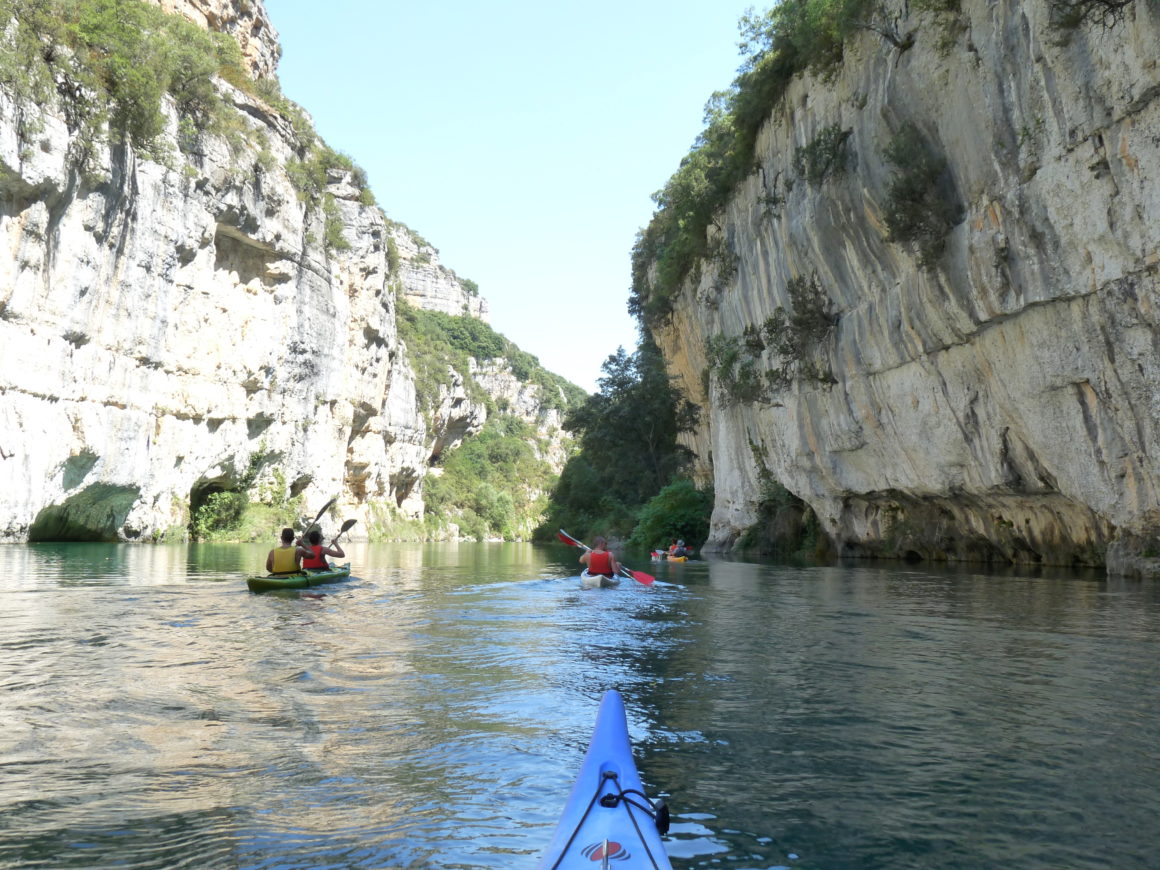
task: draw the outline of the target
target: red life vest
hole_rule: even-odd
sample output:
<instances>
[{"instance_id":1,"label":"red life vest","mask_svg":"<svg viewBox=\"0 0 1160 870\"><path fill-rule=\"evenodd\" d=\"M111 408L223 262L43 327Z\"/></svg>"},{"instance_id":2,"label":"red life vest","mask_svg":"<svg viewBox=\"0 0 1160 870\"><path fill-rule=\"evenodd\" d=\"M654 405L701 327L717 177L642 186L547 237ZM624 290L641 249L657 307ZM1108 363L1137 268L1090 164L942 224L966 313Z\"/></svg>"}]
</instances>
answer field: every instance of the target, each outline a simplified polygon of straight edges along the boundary
<instances>
[{"instance_id":1,"label":"red life vest","mask_svg":"<svg viewBox=\"0 0 1160 870\"><path fill-rule=\"evenodd\" d=\"M322 553L323 545L311 545L307 548L313 552L313 557L303 558L302 567L305 569L316 570L329 568L329 563Z\"/></svg>"},{"instance_id":2,"label":"red life vest","mask_svg":"<svg viewBox=\"0 0 1160 870\"><path fill-rule=\"evenodd\" d=\"M607 551L592 551L590 554L587 569L589 573L594 575L598 574L611 577L613 573L611 561L611 554Z\"/></svg>"}]
</instances>

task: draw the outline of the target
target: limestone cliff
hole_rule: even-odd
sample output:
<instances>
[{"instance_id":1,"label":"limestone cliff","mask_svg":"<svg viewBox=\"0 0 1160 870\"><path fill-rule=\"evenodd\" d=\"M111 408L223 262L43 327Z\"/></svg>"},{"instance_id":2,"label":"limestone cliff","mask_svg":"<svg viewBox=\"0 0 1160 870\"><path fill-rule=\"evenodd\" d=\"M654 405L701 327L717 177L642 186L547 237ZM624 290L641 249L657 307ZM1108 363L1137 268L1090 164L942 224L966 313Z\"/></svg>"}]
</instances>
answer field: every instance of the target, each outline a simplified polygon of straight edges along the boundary
<instances>
[{"instance_id":1,"label":"limestone cliff","mask_svg":"<svg viewBox=\"0 0 1160 870\"><path fill-rule=\"evenodd\" d=\"M172 101L163 103L167 129L146 153L105 136L87 144L85 160L77 160L78 127L66 87L36 106L0 85L0 476L0 541L77 536L98 539L148 540L184 532L192 511L214 492L237 489L303 497L309 507L338 495L341 516L361 519L356 535L385 507L411 518L423 510L422 486L432 457L478 429L487 411L449 388L432 416L421 413L410 362L395 321L398 295L431 307L485 317L486 305L473 288L440 265L433 249L370 202L348 169L328 168L322 188L307 197L293 171L310 159L312 131L269 101L217 80L229 117L226 133L203 129L192 142ZM161 1L198 23L238 35L252 74L272 75L279 50L263 6L254 0ZM555 412L527 408L528 417L543 422Z\"/></svg>"},{"instance_id":2,"label":"limestone cliff","mask_svg":"<svg viewBox=\"0 0 1160 870\"><path fill-rule=\"evenodd\" d=\"M145 0L172 14L179 14L206 29L229 34L238 42L250 74L256 78L274 77L281 52L277 33L270 20L262 2L240 2L236 0Z\"/></svg>"},{"instance_id":3,"label":"limestone cliff","mask_svg":"<svg viewBox=\"0 0 1160 870\"><path fill-rule=\"evenodd\" d=\"M654 330L671 371L704 412L690 439L700 480L716 490L710 546L727 549L758 519L763 487L774 479L809 505L842 554L1100 565L1121 573L1155 573L1160 549L1160 144L1160 6L1132 2L1111 25L1061 30L1044 0L964 0L949 20L894 1L884 11L895 40L867 29L853 40L835 77L798 76L759 133L756 170L736 191L709 231L715 255L684 284L669 317ZM912 168L887 158L891 141L910 129L946 161L946 195L954 214L941 252L906 243L888 228L895 182ZM784 331L787 314L807 308L810 287L820 298L817 344L807 347ZM834 172L814 171L823 145Z\"/></svg>"},{"instance_id":4,"label":"limestone cliff","mask_svg":"<svg viewBox=\"0 0 1160 870\"><path fill-rule=\"evenodd\" d=\"M437 250L424 240L404 230L394 234L396 245L401 257L401 284L404 298L415 307L455 315L470 316L484 321L488 321L488 308L486 299L478 295L478 290L460 280L453 271L441 265Z\"/></svg>"}]
</instances>

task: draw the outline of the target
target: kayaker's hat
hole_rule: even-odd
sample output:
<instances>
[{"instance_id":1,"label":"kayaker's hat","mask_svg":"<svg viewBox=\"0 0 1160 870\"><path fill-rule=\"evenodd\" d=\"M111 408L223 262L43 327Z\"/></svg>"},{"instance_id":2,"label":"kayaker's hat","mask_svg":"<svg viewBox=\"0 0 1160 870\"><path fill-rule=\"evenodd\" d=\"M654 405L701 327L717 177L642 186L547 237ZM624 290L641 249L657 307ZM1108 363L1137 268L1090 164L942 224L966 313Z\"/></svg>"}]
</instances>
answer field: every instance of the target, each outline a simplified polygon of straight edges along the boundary
<instances>
[{"instance_id":1,"label":"kayaker's hat","mask_svg":"<svg viewBox=\"0 0 1160 870\"><path fill-rule=\"evenodd\" d=\"M676 543L678 543L678 546L684 546L685 542L682 540L680 540Z\"/></svg>"}]
</instances>

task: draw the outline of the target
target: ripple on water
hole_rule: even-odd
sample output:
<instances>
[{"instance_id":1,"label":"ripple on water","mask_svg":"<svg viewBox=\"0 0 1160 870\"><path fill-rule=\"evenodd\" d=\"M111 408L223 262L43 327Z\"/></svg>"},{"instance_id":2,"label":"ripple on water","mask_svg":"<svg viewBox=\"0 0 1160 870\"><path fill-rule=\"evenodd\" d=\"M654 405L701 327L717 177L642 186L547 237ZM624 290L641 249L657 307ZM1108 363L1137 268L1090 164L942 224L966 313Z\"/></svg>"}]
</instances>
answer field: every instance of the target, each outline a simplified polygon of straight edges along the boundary
<instances>
[{"instance_id":1,"label":"ripple on water","mask_svg":"<svg viewBox=\"0 0 1160 870\"><path fill-rule=\"evenodd\" d=\"M325 597L251 595L240 582L244 566L264 557L263 547L198 550L0 548L0 577L13 577L0 618L0 865L27 867L341 867L506 868L532 865L549 836L585 750L600 696L612 686L625 695L637 763L650 792L666 797L675 822L667 844L677 870L827 867L1150 867L1158 795L1160 594L1138 585L1109 592L1097 582L855 568L789 569L743 562L656 567L658 586L583 591L566 563L535 549L352 547L360 579L326 589ZM26 573L5 572L22 559Z\"/></svg>"}]
</instances>

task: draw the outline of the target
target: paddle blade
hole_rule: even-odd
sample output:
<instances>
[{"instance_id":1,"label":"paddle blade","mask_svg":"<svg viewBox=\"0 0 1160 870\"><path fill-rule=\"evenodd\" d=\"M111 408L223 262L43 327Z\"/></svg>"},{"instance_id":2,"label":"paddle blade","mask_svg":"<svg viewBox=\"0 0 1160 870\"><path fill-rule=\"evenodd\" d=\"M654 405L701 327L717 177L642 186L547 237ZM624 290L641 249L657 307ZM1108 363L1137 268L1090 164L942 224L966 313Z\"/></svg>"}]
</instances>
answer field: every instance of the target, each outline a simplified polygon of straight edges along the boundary
<instances>
[{"instance_id":1,"label":"paddle blade","mask_svg":"<svg viewBox=\"0 0 1160 870\"><path fill-rule=\"evenodd\" d=\"M338 539L352 527L356 524L357 520L355 519L350 519L345 521L344 522L339 531L334 537L333 542L337 542Z\"/></svg>"},{"instance_id":2,"label":"paddle blade","mask_svg":"<svg viewBox=\"0 0 1160 870\"><path fill-rule=\"evenodd\" d=\"M310 525L317 525L319 520L326 511L337 501L337 497L336 497L329 500L319 511Z\"/></svg>"},{"instance_id":3,"label":"paddle blade","mask_svg":"<svg viewBox=\"0 0 1160 870\"><path fill-rule=\"evenodd\" d=\"M584 549L590 549L581 542L573 538L561 529L557 536L560 540L570 546L583 548Z\"/></svg>"},{"instance_id":4,"label":"paddle blade","mask_svg":"<svg viewBox=\"0 0 1160 870\"><path fill-rule=\"evenodd\" d=\"M626 567L622 566L622 572L636 581L646 586L651 586L655 581L655 577L640 571L634 571Z\"/></svg>"}]
</instances>

